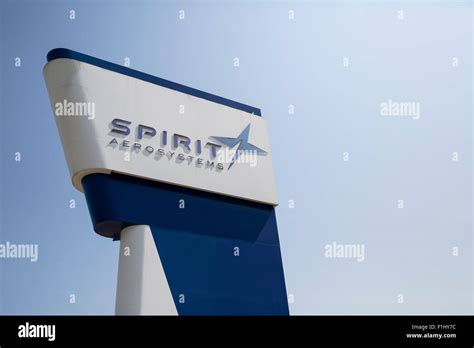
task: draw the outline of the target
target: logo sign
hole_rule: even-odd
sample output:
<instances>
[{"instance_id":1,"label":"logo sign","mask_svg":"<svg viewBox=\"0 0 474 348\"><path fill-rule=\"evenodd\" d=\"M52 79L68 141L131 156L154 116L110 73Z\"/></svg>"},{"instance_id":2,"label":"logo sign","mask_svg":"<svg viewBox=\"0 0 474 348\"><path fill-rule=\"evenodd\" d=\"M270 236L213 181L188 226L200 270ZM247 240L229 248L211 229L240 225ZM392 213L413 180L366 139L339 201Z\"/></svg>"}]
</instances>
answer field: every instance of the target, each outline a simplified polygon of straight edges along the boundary
<instances>
[{"instance_id":1,"label":"logo sign","mask_svg":"<svg viewBox=\"0 0 474 348\"><path fill-rule=\"evenodd\" d=\"M254 153L258 155L266 155L267 152L249 143L250 123L239 135L237 138L221 137L214 136L210 138L217 140L216 141L225 145L230 148L237 146L238 147L233 156L228 168L230 169L234 163L238 160L239 156L243 153Z\"/></svg>"},{"instance_id":2,"label":"logo sign","mask_svg":"<svg viewBox=\"0 0 474 348\"><path fill-rule=\"evenodd\" d=\"M128 150L137 153L141 152L148 156L155 153L158 158L166 158L170 161L176 158L181 162L186 162L189 164L195 162L197 167L214 168L218 171L225 169L225 164L221 162L214 163L218 157L224 162L229 162L227 169L230 169L238 160L241 155L251 159L243 162L256 166L257 162L254 156L267 154L267 152L249 143L250 123L236 138L228 137L212 136L208 138L216 141L214 142L198 139L193 140L188 136L176 133L170 133L166 130L162 130L159 135L156 128L142 124L138 124L136 128L136 141L131 141L128 139L118 140L114 135L119 135L127 137L131 135L131 129L132 121L116 118L111 121L112 128L110 131L110 135L114 136L106 145L127 151ZM158 136L161 139L158 144L158 148L154 145L149 144L143 145L143 139L151 139ZM226 147L226 149L233 149L237 147L232 153L229 161L224 159L228 157L221 147ZM204 158L207 154L208 159L205 162Z\"/></svg>"},{"instance_id":3,"label":"logo sign","mask_svg":"<svg viewBox=\"0 0 474 348\"><path fill-rule=\"evenodd\" d=\"M82 191L81 179L91 173L118 173L190 188L273 205L277 204L267 127L265 119L235 105L243 105L236 102L221 103L219 97L212 101L204 92L181 86L182 90L153 79L148 75L143 79L137 72L121 67L115 69L113 64L102 65L87 61L67 58L51 60L43 69L52 107L67 100L68 105L94 105L94 117L70 117L65 114L55 117L72 180L76 188ZM181 105L185 105L185 112L180 112Z\"/></svg>"}]
</instances>

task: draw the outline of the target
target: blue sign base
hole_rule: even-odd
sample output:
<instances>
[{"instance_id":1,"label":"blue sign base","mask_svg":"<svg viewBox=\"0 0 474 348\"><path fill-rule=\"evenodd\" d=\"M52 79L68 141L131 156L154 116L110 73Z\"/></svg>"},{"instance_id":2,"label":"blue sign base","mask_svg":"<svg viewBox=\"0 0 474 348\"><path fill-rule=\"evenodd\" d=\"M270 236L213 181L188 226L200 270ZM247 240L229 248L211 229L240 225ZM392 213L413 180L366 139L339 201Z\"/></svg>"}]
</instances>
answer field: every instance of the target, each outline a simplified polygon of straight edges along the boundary
<instances>
[{"instance_id":1,"label":"blue sign base","mask_svg":"<svg viewBox=\"0 0 474 348\"><path fill-rule=\"evenodd\" d=\"M119 240L121 229L133 225L149 225L151 229L177 310L179 315L288 315L289 313L275 212L272 206L176 186L113 173L111 175L101 174L91 174L81 180L95 231L104 236Z\"/></svg>"}]
</instances>

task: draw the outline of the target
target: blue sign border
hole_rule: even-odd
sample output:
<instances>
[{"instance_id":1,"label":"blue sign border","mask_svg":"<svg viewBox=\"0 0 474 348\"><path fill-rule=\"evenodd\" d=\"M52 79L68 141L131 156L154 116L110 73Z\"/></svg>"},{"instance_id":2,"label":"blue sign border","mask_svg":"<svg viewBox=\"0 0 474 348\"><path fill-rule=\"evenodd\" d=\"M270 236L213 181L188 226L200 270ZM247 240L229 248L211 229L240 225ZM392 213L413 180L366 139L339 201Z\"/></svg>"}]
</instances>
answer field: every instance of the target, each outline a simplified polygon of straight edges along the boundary
<instances>
[{"instance_id":1,"label":"blue sign border","mask_svg":"<svg viewBox=\"0 0 474 348\"><path fill-rule=\"evenodd\" d=\"M257 116L261 116L261 110L257 108L215 95L190 87L151 75L129 68L78 52L64 48L54 48L47 55L47 61L64 58L71 59L79 61L135 78L183 93L207 100L252 114Z\"/></svg>"}]
</instances>

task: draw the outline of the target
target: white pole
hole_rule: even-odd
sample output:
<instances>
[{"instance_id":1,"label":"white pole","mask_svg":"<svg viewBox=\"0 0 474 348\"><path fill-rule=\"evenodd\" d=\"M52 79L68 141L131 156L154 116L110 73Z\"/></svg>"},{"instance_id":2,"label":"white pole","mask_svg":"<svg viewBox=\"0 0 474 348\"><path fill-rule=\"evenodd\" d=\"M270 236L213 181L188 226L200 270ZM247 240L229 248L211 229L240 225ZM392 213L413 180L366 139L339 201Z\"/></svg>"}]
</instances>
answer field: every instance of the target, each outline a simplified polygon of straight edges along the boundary
<instances>
[{"instance_id":1,"label":"white pole","mask_svg":"<svg viewBox=\"0 0 474 348\"><path fill-rule=\"evenodd\" d=\"M119 264L116 301L116 315L177 315L177 311L158 252L150 227L147 225L135 225L124 228L121 232Z\"/></svg>"}]
</instances>

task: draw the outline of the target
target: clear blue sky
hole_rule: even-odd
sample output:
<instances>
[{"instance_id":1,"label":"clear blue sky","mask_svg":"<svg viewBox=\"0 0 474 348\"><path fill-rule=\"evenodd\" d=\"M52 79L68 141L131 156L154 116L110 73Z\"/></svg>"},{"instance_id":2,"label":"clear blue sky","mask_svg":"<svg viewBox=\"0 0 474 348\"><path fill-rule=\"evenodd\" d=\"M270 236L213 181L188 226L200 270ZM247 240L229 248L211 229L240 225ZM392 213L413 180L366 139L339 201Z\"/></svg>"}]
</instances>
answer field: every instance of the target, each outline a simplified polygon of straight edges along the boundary
<instances>
[{"instance_id":1,"label":"clear blue sky","mask_svg":"<svg viewBox=\"0 0 474 348\"><path fill-rule=\"evenodd\" d=\"M1 79L0 242L39 244L39 262L1 258L1 314L113 314L118 261L118 244L94 234L84 198L71 184L42 75L47 53L52 48L65 47L120 64L129 56L132 68L261 108L268 122L280 205L277 213L288 292L295 300L289 305L293 314L392 313L472 313L472 247L472 5L470 1L322 1L311 2L227 1L4 1L0 1L0 47ZM365 245L365 261L324 258L325 245L333 242ZM380 116L380 104L389 100L420 103L420 118ZM452 162L452 152L459 152L459 162ZM76 199L76 209L69 209L69 200ZM76 304L69 304L70 293L76 296ZM233 58L239 57L240 67L233 67ZM75 10L76 20L69 19L69 10ZM15 57L21 57L21 67L15 67ZM21 152L21 162L15 162L15 152ZM294 115L287 112L290 103L295 109ZM343 152L349 152L349 161L343 161ZM185 10L185 18L180 20L178 11ZM459 256L453 256L453 247L458 247ZM288 200L294 200L295 208L289 208ZM405 202L402 210L398 208L398 200ZM294 19L289 19L289 10L294 10ZM401 293L405 301L397 303Z\"/></svg>"}]
</instances>

